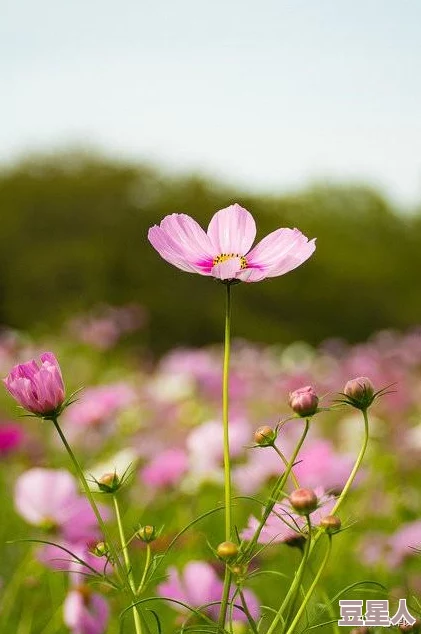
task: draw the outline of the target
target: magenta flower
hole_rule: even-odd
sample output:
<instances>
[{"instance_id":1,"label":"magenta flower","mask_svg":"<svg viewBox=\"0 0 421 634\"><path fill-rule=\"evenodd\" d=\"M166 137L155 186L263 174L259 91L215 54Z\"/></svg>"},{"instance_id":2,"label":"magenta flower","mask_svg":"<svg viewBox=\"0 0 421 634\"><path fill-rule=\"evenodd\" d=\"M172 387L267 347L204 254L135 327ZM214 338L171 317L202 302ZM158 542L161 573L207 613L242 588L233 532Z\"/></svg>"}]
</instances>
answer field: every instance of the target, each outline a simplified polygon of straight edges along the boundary
<instances>
[{"instance_id":1,"label":"magenta flower","mask_svg":"<svg viewBox=\"0 0 421 634\"><path fill-rule=\"evenodd\" d=\"M40 356L41 361L40 365L34 360L15 366L9 374L3 381L7 389L17 402L25 409L37 415L43 416L52 415L59 411L64 402L65 396L65 389L59 364L53 353L47 352Z\"/></svg>"},{"instance_id":2,"label":"magenta flower","mask_svg":"<svg viewBox=\"0 0 421 634\"><path fill-rule=\"evenodd\" d=\"M0 458L5 456L14 451L20 448L25 438L24 430L18 425L13 423L0 423Z\"/></svg>"},{"instance_id":3,"label":"magenta flower","mask_svg":"<svg viewBox=\"0 0 421 634\"><path fill-rule=\"evenodd\" d=\"M250 251L256 235L256 226L252 215L238 204L234 204L217 212L210 221L207 234L193 218L184 214L172 214L164 218L159 225L149 229L148 238L153 246L165 260L182 270L225 280L235 279L246 282L257 282L269 277L282 275L296 268L308 259L315 250L315 240L310 241L297 229L281 228L271 233L262 240Z\"/></svg>"},{"instance_id":4,"label":"magenta flower","mask_svg":"<svg viewBox=\"0 0 421 634\"><path fill-rule=\"evenodd\" d=\"M92 592L87 586L79 586L69 592L64 603L64 622L71 630L73 634L103 634L106 630L109 618L109 609L107 601L99 594Z\"/></svg>"}]
</instances>

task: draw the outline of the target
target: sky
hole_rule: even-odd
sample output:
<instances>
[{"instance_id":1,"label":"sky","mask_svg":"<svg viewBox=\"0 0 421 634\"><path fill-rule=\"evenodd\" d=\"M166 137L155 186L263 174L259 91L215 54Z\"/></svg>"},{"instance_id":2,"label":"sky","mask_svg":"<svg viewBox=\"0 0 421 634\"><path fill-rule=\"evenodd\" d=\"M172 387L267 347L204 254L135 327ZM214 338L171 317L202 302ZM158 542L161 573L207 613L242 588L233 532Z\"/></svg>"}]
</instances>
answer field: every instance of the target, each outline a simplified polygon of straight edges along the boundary
<instances>
[{"instance_id":1,"label":"sky","mask_svg":"<svg viewBox=\"0 0 421 634\"><path fill-rule=\"evenodd\" d=\"M114 155L150 161L171 170L203 172L240 187L275 192L292 191L315 182L364 182L380 188L400 205L409 207L421 202L421 4L420 0L203 0L71 0L4 0L0 5L0 62L1 92L0 161L8 162L30 151L49 151L69 146L98 148Z\"/></svg>"}]
</instances>

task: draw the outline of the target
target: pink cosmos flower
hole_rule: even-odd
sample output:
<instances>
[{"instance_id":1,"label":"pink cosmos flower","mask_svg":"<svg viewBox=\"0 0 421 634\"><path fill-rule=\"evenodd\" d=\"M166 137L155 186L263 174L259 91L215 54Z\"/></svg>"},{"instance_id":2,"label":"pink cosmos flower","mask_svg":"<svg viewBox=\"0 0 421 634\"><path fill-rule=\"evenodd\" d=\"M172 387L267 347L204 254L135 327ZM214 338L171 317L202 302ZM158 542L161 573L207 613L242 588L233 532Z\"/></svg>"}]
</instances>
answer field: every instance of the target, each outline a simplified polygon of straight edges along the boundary
<instances>
[{"instance_id":1,"label":"pink cosmos flower","mask_svg":"<svg viewBox=\"0 0 421 634\"><path fill-rule=\"evenodd\" d=\"M103 634L106 630L109 618L109 609L108 604L104 598L99 594L93 592L85 586L79 586L69 592L64 603L64 622L71 630L73 634Z\"/></svg>"},{"instance_id":2,"label":"pink cosmos flower","mask_svg":"<svg viewBox=\"0 0 421 634\"><path fill-rule=\"evenodd\" d=\"M76 481L71 474L64 470L54 470L39 468L34 468L25 472L17 479L15 487L15 507L19 513L28 523L57 531L64 539L72 543L76 542L94 540L98 535L98 529L95 516L87 500L78 494ZM106 517L107 509L102 506L101 510Z\"/></svg>"},{"instance_id":3,"label":"pink cosmos flower","mask_svg":"<svg viewBox=\"0 0 421 634\"><path fill-rule=\"evenodd\" d=\"M206 610L209 616L216 619L219 612L219 603L222 597L223 585L216 572L210 564L200 561L191 561L184 568L182 574L173 566L168 569L168 579L157 587L158 595L182 602L192 607L198 608L215 602L215 605L210 605ZM254 593L245 588L244 594L249 610L254 619L258 619L260 610L258 601ZM233 621L247 621L246 617L243 611L237 607L233 611ZM182 613L188 610L182 606L172 603L174 609ZM235 600L235 605L241 605L240 601Z\"/></svg>"},{"instance_id":4,"label":"pink cosmos flower","mask_svg":"<svg viewBox=\"0 0 421 634\"><path fill-rule=\"evenodd\" d=\"M95 386L84 390L78 401L66 410L65 417L65 423L80 427L95 426L111 419L116 416L119 412L133 403L135 396L134 390L127 384L122 382L112 384Z\"/></svg>"},{"instance_id":5,"label":"pink cosmos flower","mask_svg":"<svg viewBox=\"0 0 421 634\"><path fill-rule=\"evenodd\" d=\"M41 355L41 365L34 360L21 364L15 366L7 377L3 381L7 389L17 402L25 409L37 415L47 415L52 414L58 410L63 405L65 397L65 390L60 367L53 353L47 352Z\"/></svg>"},{"instance_id":6,"label":"pink cosmos flower","mask_svg":"<svg viewBox=\"0 0 421 634\"><path fill-rule=\"evenodd\" d=\"M224 280L236 279L246 282L256 282L266 278L282 275L296 268L308 259L315 250L315 240L310 241L297 229L281 228L271 233L262 240L250 251L256 235L256 225L252 215L238 204L234 204L217 212L211 220L206 233L194 219L184 214L172 214L164 218L159 225L149 229L148 238L153 246L165 260L184 271L191 272Z\"/></svg>"},{"instance_id":7,"label":"pink cosmos flower","mask_svg":"<svg viewBox=\"0 0 421 634\"><path fill-rule=\"evenodd\" d=\"M263 544L274 543L289 543L293 542L302 535L301 531L306 529L306 519L302 516L297 514L292 508L289 502L275 505L275 506L260 534L258 542ZM335 502L335 497L324 494L324 490L318 487L315 492L319 500L319 506L311 515L311 521L313 526L319 525L322 518L330 514ZM247 527L242 533L241 537L246 540L251 540L258 526L259 522L255 517L251 516Z\"/></svg>"},{"instance_id":8,"label":"pink cosmos flower","mask_svg":"<svg viewBox=\"0 0 421 634\"><path fill-rule=\"evenodd\" d=\"M188 458L184 450L176 448L170 448L159 453L142 469L141 476L143 482L155 488L167 487L177 484L187 470L188 466Z\"/></svg>"}]
</instances>

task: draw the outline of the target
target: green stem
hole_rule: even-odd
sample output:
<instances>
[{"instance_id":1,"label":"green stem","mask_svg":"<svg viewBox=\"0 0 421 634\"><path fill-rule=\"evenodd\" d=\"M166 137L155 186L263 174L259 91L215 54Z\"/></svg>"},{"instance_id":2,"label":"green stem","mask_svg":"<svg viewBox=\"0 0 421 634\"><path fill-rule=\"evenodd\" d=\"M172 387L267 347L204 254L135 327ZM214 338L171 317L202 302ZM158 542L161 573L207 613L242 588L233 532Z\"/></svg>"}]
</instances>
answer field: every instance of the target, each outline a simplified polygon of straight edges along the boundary
<instances>
[{"instance_id":1,"label":"green stem","mask_svg":"<svg viewBox=\"0 0 421 634\"><path fill-rule=\"evenodd\" d=\"M232 505L231 482L231 473L229 439L229 374L231 331L231 285L228 281L226 285L226 300L225 323L223 374L222 399L223 421L223 440L224 474L225 506L225 540L230 542L232 527ZM231 579L231 573L227 564L225 570L224 589L221 604L219 620L219 626L223 629L225 625Z\"/></svg>"},{"instance_id":2,"label":"green stem","mask_svg":"<svg viewBox=\"0 0 421 634\"><path fill-rule=\"evenodd\" d=\"M275 484L272 490L269 501L265 508L264 512L257 528L253 536L246 549L245 554L251 553L259 538L261 532L275 505L278 500L279 494L283 490L301 448L307 435L309 428L309 420L306 419L304 431L297 445L285 471Z\"/></svg>"},{"instance_id":3,"label":"green stem","mask_svg":"<svg viewBox=\"0 0 421 634\"><path fill-rule=\"evenodd\" d=\"M309 516L307 516L308 535L304 552L300 565L296 573L290 589L269 628L266 634L272 634L275 630L279 622L282 620L284 611L293 597L295 601L296 594L299 590L306 566L311 550L311 522Z\"/></svg>"},{"instance_id":4,"label":"green stem","mask_svg":"<svg viewBox=\"0 0 421 634\"><path fill-rule=\"evenodd\" d=\"M332 541L331 535L329 537L329 542L328 547L323 560L320 566L318 571L315 576L313 581L304 598L295 616L295 617L286 633L287 634L292 634L302 615L317 585L329 559L331 551Z\"/></svg>"},{"instance_id":5,"label":"green stem","mask_svg":"<svg viewBox=\"0 0 421 634\"><path fill-rule=\"evenodd\" d=\"M365 431L363 444L349 477L340 496L331 512L332 515L336 513L342 504L352 485L358 470L363 460L368 443L369 437L369 423L367 410L363 410L364 425ZM326 532L320 527L313 540L309 554L310 556L321 536ZM294 588L291 586L278 613L282 616L283 609L288 603ZM267 634L271 634L273 630L272 627L273 623L267 632ZM300 568L302 566L303 560L300 565Z\"/></svg>"},{"instance_id":6,"label":"green stem","mask_svg":"<svg viewBox=\"0 0 421 634\"><path fill-rule=\"evenodd\" d=\"M118 500L116 495L113 495L113 500L116 518L117 522L121 545L124 561L125 563L127 576L132 593L136 596L136 587L133 575L132 566L131 567L130 557L126 541L123 524L121 518ZM133 617L135 626L136 634L142 634L142 629L138 611L136 607L133 610Z\"/></svg>"},{"instance_id":7,"label":"green stem","mask_svg":"<svg viewBox=\"0 0 421 634\"><path fill-rule=\"evenodd\" d=\"M124 584L131 598L132 604L136 600L136 596L131 589L130 584L127 588L127 575L119 557L109 531L102 518L83 471L64 434L62 431L57 419L51 419L57 431L62 442L67 451L86 494L88 500L96 517L98 524L108 546L115 566L121 580ZM149 628L142 617L142 621L145 625L147 633Z\"/></svg>"},{"instance_id":8,"label":"green stem","mask_svg":"<svg viewBox=\"0 0 421 634\"><path fill-rule=\"evenodd\" d=\"M239 587L239 594L242 606L249 623L250 626L254 634L258 634L258 631L254 620L249 610L242 590Z\"/></svg>"},{"instance_id":9,"label":"green stem","mask_svg":"<svg viewBox=\"0 0 421 634\"><path fill-rule=\"evenodd\" d=\"M286 468L288 468L288 462L286 458L279 448L277 447L275 443L272 446L273 448L281 459ZM299 483L296 477L292 468L291 468L290 472L291 478L295 487L299 490L300 486Z\"/></svg>"},{"instance_id":10,"label":"green stem","mask_svg":"<svg viewBox=\"0 0 421 634\"><path fill-rule=\"evenodd\" d=\"M148 571L150 566L151 558L151 548L149 543L147 543L146 546L146 556L145 565L143 573L142 578L137 591L137 595L139 595L142 591L145 584L146 579Z\"/></svg>"},{"instance_id":11,"label":"green stem","mask_svg":"<svg viewBox=\"0 0 421 634\"><path fill-rule=\"evenodd\" d=\"M369 439L369 423L367 409L362 410L364 420L364 424L365 432L363 444L353 468L349 477L336 503L331 512L332 516L338 511L349 491L354 481L356 474L359 469L365 454L367 447Z\"/></svg>"}]
</instances>

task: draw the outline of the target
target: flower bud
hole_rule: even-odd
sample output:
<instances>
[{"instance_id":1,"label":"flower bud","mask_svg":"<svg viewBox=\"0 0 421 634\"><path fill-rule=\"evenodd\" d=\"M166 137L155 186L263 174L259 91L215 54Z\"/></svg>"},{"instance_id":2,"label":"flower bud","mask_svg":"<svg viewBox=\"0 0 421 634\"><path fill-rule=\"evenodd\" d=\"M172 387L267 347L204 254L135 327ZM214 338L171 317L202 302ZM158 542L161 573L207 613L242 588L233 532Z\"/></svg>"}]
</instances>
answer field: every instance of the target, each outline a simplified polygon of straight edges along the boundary
<instances>
[{"instance_id":1,"label":"flower bud","mask_svg":"<svg viewBox=\"0 0 421 634\"><path fill-rule=\"evenodd\" d=\"M121 483L119 478L115 472L108 472L101 476L97 482L97 484L100 490L105 493L113 493L117 491L120 487Z\"/></svg>"},{"instance_id":2,"label":"flower bud","mask_svg":"<svg viewBox=\"0 0 421 634\"><path fill-rule=\"evenodd\" d=\"M226 560L232 559L237 556L239 551L237 546L234 542L226 541L219 544L217 548L217 554L221 559Z\"/></svg>"},{"instance_id":3,"label":"flower bud","mask_svg":"<svg viewBox=\"0 0 421 634\"><path fill-rule=\"evenodd\" d=\"M233 634L247 634L248 629L246 624L244 622L236 620L238 621L232 621L232 630Z\"/></svg>"},{"instance_id":4,"label":"flower bud","mask_svg":"<svg viewBox=\"0 0 421 634\"><path fill-rule=\"evenodd\" d=\"M154 541L155 540L157 536L156 531L156 527L151 525L147 525L140 527L138 531L137 532L137 537L142 541L146 543L150 543Z\"/></svg>"},{"instance_id":5,"label":"flower bud","mask_svg":"<svg viewBox=\"0 0 421 634\"><path fill-rule=\"evenodd\" d=\"M296 490L292 492L289 498L291 505L299 514L304 515L308 515L316 509L318 505L318 499L314 491L310 489L301 488Z\"/></svg>"},{"instance_id":6,"label":"flower bud","mask_svg":"<svg viewBox=\"0 0 421 634\"><path fill-rule=\"evenodd\" d=\"M328 534L333 534L339 531L341 527L341 521L339 517L333 515L329 515L322 518L320 522L320 526L323 527Z\"/></svg>"},{"instance_id":7,"label":"flower bud","mask_svg":"<svg viewBox=\"0 0 421 634\"><path fill-rule=\"evenodd\" d=\"M232 573L238 578L243 580L246 576L248 567L247 564L235 564L230 568Z\"/></svg>"},{"instance_id":8,"label":"flower bud","mask_svg":"<svg viewBox=\"0 0 421 634\"><path fill-rule=\"evenodd\" d=\"M91 549L91 552L98 557L101 557L108 556L109 552L109 548L105 542L99 542L95 544L94 543Z\"/></svg>"},{"instance_id":9,"label":"flower bud","mask_svg":"<svg viewBox=\"0 0 421 634\"><path fill-rule=\"evenodd\" d=\"M313 387L311 386L308 386L301 388L289 393L289 404L293 411L301 417L306 418L314 415L317 411L319 399Z\"/></svg>"},{"instance_id":10,"label":"flower bud","mask_svg":"<svg viewBox=\"0 0 421 634\"><path fill-rule=\"evenodd\" d=\"M375 397L375 393L374 386L368 377L358 377L347 382L344 388L344 393L347 398L349 404L358 409L365 410L371 405Z\"/></svg>"},{"instance_id":11,"label":"flower bud","mask_svg":"<svg viewBox=\"0 0 421 634\"><path fill-rule=\"evenodd\" d=\"M255 431L254 435L254 439L257 445L264 447L268 446L272 446L277 437L277 433L274 429L267 425L265 425L260 427Z\"/></svg>"}]
</instances>

